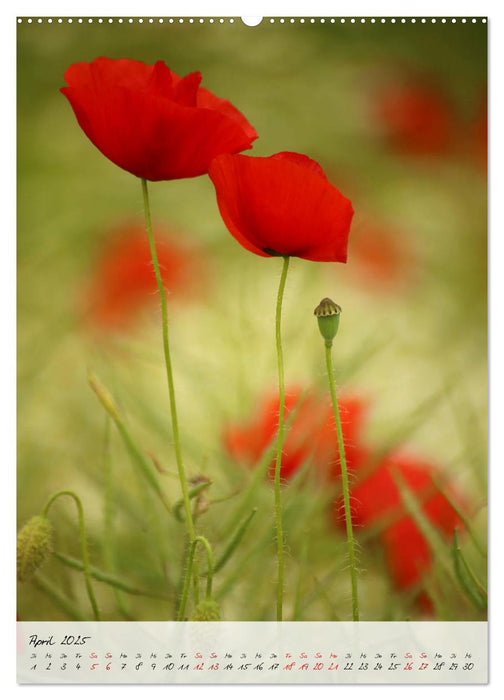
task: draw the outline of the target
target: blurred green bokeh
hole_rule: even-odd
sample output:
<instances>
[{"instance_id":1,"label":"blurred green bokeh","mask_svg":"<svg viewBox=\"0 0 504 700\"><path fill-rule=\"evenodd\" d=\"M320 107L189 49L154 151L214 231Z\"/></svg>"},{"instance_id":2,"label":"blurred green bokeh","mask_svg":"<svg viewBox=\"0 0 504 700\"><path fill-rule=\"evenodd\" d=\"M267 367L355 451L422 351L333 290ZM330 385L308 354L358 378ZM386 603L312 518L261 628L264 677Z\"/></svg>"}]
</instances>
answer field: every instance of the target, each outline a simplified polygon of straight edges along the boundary
<instances>
[{"instance_id":1,"label":"blurred green bokeh","mask_svg":"<svg viewBox=\"0 0 504 700\"><path fill-rule=\"evenodd\" d=\"M477 512L473 525L481 539L486 536L486 406L487 400L486 327L486 180L481 165L470 157L472 128L486 90L486 24L430 24L268 23L250 29L241 23L95 23L19 24L18 35L18 522L21 527L58 489L73 488L84 502L92 562L104 570L112 562L117 574L152 592L176 584L183 553L183 529L177 522L168 522L135 472L119 438L112 430L111 447L115 511L113 557L104 541L104 415L86 380L89 367L96 372L118 399L138 442L170 472L175 472L159 325L155 309L123 336L96 339L80 321L81 298L97 255L111 227L142 215L141 183L103 157L82 133L66 100L59 92L67 66L101 56L130 58L152 63L160 59L179 75L201 70L204 86L238 106L260 134L250 154L300 151L319 161L333 183L352 201L357 217L395 233L408 253L408 265L385 274L401 278L397 287L368 278L360 255L353 256L351 232L347 266L293 260L286 290L283 327L287 383L325 388L324 359L313 308L329 295L344 309L334 355L339 384L363 395L372 405L367 438L376 445L384 444L412 420L408 449L438 464L474 501ZM225 424L249 417L261 396L275 387L274 306L281 261L253 257L229 235L220 218L211 181L201 178L150 185L153 220L201 248L207 264L207 284L193 305L170 303L172 347L185 461L190 475L206 474L212 481L210 500L230 494L248 474L225 458L221 438ZM455 147L448 153L415 157L395 150L382 136L373 105L382 86L397 77L423 75L435 82L452 105L461 126ZM222 603L225 619L272 619L275 569L271 488L266 484L257 496L258 511L234 564L244 577L236 585L223 574L215 583L231 590ZM287 587L292 592L301 571L311 570L319 583L332 572L327 562L328 528L322 499L310 502L294 489L285 496L289 548ZM402 619L416 615L409 599L395 595L384 573L379 551L362 544L362 619ZM339 570L321 594L307 573L302 582L307 619L346 619L350 613L346 571ZM170 619L172 602L133 596L119 604L105 584L95 584L106 619ZM67 619L65 613L39 587L22 584L17 602L20 619ZM86 617L91 615L81 577L54 559L43 571ZM58 551L80 558L75 513L64 503L54 507ZM212 504L200 521L208 537L217 541L235 500ZM435 613L456 619L477 619L479 613L456 599L450 609ZM487 571L468 543L465 552L482 581ZM177 480L160 476L172 502L180 497ZM334 561L344 561L345 541L334 533ZM269 551L257 581L257 560Z\"/></svg>"}]
</instances>

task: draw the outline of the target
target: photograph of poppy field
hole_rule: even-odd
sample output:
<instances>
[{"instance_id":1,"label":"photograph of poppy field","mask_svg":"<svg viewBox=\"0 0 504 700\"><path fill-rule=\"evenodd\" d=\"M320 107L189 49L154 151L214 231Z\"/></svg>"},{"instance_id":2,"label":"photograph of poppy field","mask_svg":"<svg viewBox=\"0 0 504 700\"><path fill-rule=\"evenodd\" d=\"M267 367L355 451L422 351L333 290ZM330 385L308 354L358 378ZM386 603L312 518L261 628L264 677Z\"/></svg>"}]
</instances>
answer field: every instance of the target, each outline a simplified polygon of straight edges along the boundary
<instances>
[{"instance_id":1,"label":"photograph of poppy field","mask_svg":"<svg viewBox=\"0 0 504 700\"><path fill-rule=\"evenodd\" d=\"M248 27L240 20L117 18L18 20L17 58L18 328L17 620L340 621L487 620L487 26L482 20L386 22L265 18L258 27Z\"/></svg>"}]
</instances>

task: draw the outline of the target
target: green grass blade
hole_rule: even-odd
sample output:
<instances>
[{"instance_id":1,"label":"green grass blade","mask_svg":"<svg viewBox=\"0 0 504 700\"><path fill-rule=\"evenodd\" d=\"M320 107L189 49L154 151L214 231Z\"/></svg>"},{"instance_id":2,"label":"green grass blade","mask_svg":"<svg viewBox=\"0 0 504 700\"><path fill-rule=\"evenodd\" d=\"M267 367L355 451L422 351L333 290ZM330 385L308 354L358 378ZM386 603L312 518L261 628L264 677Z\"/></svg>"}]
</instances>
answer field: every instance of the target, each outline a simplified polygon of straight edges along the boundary
<instances>
[{"instance_id":1,"label":"green grass blade","mask_svg":"<svg viewBox=\"0 0 504 700\"><path fill-rule=\"evenodd\" d=\"M467 562L459 546L457 530L454 531L453 544L452 550L454 567L455 573L460 584L467 596L479 611L486 611L487 607L487 592L477 579L474 573Z\"/></svg>"}]
</instances>

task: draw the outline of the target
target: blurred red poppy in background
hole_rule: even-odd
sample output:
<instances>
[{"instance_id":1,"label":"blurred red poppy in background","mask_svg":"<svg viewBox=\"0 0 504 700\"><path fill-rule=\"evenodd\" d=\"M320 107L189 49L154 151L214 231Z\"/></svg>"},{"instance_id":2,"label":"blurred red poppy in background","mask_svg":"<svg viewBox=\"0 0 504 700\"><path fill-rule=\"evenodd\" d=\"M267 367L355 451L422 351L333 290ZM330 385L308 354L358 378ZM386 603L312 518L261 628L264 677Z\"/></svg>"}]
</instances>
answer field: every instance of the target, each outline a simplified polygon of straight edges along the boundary
<instances>
[{"instance_id":1,"label":"blurred red poppy in background","mask_svg":"<svg viewBox=\"0 0 504 700\"><path fill-rule=\"evenodd\" d=\"M467 510L467 505L451 484L444 484L443 488L451 500L446 497L434 483L433 478L441 483L441 473L436 465L405 455L388 455L369 475L351 486L351 500L352 520L355 525L363 527L377 527L379 531L377 536L384 548L386 561L391 577L398 589L406 589L420 582L431 566L433 558L429 543L412 516L405 513L401 495L396 479L400 478L419 503L423 514L438 533L451 542L455 528L463 529L463 522L449 501L455 502L462 511ZM335 521L344 531L343 504L341 499L335 503L334 514Z\"/></svg>"},{"instance_id":2,"label":"blurred red poppy in background","mask_svg":"<svg viewBox=\"0 0 504 700\"><path fill-rule=\"evenodd\" d=\"M257 157L238 155L223 155L216 158L209 167L209 175L216 189L217 200L221 215L229 231L244 248L261 256L294 256L314 261L346 262L348 237L353 214L352 205L327 179L319 164L302 154L284 152L268 157Z\"/></svg>"},{"instance_id":3,"label":"blurred red poppy in background","mask_svg":"<svg viewBox=\"0 0 504 700\"><path fill-rule=\"evenodd\" d=\"M367 477L363 472L362 479L352 486L352 520L355 525L368 526L378 523L380 519L394 514L394 509L403 512L401 495L396 482L397 478L402 479L409 490L423 502L423 511L444 533L451 534L459 522L458 517L448 501L434 484L432 479L441 480L440 469L433 464L407 455L395 454L385 457Z\"/></svg>"},{"instance_id":4,"label":"blurred red poppy in background","mask_svg":"<svg viewBox=\"0 0 504 700\"><path fill-rule=\"evenodd\" d=\"M396 479L400 478L419 503L423 514L437 532L449 542L456 528L463 530L463 524L450 500L463 512L468 512L468 501L443 477L440 469L431 462L400 453L390 454L380 460L376 466L372 466L373 450L366 442L364 431L369 402L356 395L347 395L339 400L346 455L350 476L350 493L352 520L356 527L376 530L376 540L383 549L388 572L397 590L406 590L421 583L432 567L433 556L429 542L411 515L406 512ZM340 484L339 453L332 404L325 396L310 392L303 393L299 387L289 388L286 394L286 422L292 410L296 412L285 438L282 461L281 478L288 481L307 461L323 483ZM264 453L274 440L277 431L279 405L278 394L271 394L264 399L249 420L226 426L223 437L225 446L230 456L238 463L250 468L257 467ZM339 497L332 508L333 521L343 532L345 528L343 500ZM426 613L431 609L431 601L424 595L417 600ZM274 478L275 461L273 457L269 469L270 480Z\"/></svg>"},{"instance_id":5,"label":"blurred red poppy in background","mask_svg":"<svg viewBox=\"0 0 504 700\"><path fill-rule=\"evenodd\" d=\"M286 391L285 410L285 418L288 422L290 411L296 411L284 441L281 471L281 478L285 480L291 478L306 461L310 459L321 478L336 479L340 473L335 421L331 401L311 393L304 394L299 388L291 388ZM224 433L224 443L230 456L239 463L249 467L257 466L262 456L275 437L278 427L279 401L277 393L266 397L248 421L227 426ZM350 471L366 457L367 451L362 447L360 437L366 414L367 406L363 399L355 396L347 396L340 399L340 414L345 442L347 463ZM274 478L275 462L273 459L270 468L270 479Z\"/></svg>"},{"instance_id":6,"label":"blurred red poppy in background","mask_svg":"<svg viewBox=\"0 0 504 700\"><path fill-rule=\"evenodd\" d=\"M104 329L114 329L123 328L133 321L139 311L147 305L157 303L157 286L147 237L143 224L130 222L114 229L106 239L97 259L85 292L85 311L86 319L92 327ZM206 271L201 258L196 251L180 244L157 227L156 244L162 279L168 294L174 294L179 301L191 298L202 285L202 277Z\"/></svg>"},{"instance_id":7,"label":"blurred red poppy in background","mask_svg":"<svg viewBox=\"0 0 504 700\"><path fill-rule=\"evenodd\" d=\"M446 94L436 85L431 84L426 80L410 77L406 80L397 82L384 87L376 98L374 113L379 126L388 142L395 148L404 153L414 155L439 155L447 152L455 142L459 131L459 124L454 108Z\"/></svg>"},{"instance_id":8,"label":"blurred red poppy in background","mask_svg":"<svg viewBox=\"0 0 504 700\"><path fill-rule=\"evenodd\" d=\"M469 126L470 141L469 146L470 156L476 165L480 166L486 175L487 170L488 152L488 115L487 96L485 94L479 107L477 115Z\"/></svg>"},{"instance_id":9,"label":"blurred red poppy in background","mask_svg":"<svg viewBox=\"0 0 504 700\"><path fill-rule=\"evenodd\" d=\"M408 239L400 231L381 222L375 218L356 218L353 226L351 252L352 270L354 275L360 283L366 284L375 291L397 291L398 287L403 287L411 284L414 278L415 266L413 251Z\"/></svg>"},{"instance_id":10,"label":"blurred red poppy in background","mask_svg":"<svg viewBox=\"0 0 504 700\"><path fill-rule=\"evenodd\" d=\"M64 74L67 86L60 90L69 100L79 124L90 140L104 155L121 168L141 178L154 181L193 177L206 173L211 160L221 153L236 153L249 148L257 133L240 112L228 101L218 98L205 88L200 88L201 73L192 73L182 79L170 70L161 60L151 66L134 60L99 57L90 63L82 62L71 65Z\"/></svg>"}]
</instances>

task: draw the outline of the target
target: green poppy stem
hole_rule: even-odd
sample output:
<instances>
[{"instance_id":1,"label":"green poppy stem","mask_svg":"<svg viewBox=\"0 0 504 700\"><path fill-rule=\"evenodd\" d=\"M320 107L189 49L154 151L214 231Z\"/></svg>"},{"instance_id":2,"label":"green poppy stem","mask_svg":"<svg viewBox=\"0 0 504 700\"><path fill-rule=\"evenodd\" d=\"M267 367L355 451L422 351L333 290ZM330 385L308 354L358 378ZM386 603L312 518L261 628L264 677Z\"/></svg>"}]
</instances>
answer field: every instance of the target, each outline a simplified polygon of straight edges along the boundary
<instances>
[{"instance_id":1,"label":"green poppy stem","mask_svg":"<svg viewBox=\"0 0 504 700\"><path fill-rule=\"evenodd\" d=\"M281 464L284 434L285 397L284 374L283 356L281 336L281 323L282 305L288 269L290 260L289 256L284 256L283 265L277 297L276 312L276 345L278 368L279 394L279 413L277 445L274 481L275 507L278 569L277 592L277 621L283 621L283 586L284 564L284 545L281 500Z\"/></svg>"},{"instance_id":2,"label":"green poppy stem","mask_svg":"<svg viewBox=\"0 0 504 700\"><path fill-rule=\"evenodd\" d=\"M207 577L206 598L207 600L211 599L212 594L213 572L213 557L212 550L208 541L204 536L196 536L189 549L188 564L188 570L186 575L179 609L177 617L177 621L183 621L186 607L189 589L189 584L194 563L195 550L198 543L201 543L205 548L207 559Z\"/></svg>"},{"instance_id":3,"label":"green poppy stem","mask_svg":"<svg viewBox=\"0 0 504 700\"><path fill-rule=\"evenodd\" d=\"M158 591L152 592L139 589L133 585L113 575L99 569L90 565L90 576L97 581L102 582L110 586L113 590L127 593L131 595L148 597L161 600L170 601L172 596ZM83 572L85 569L84 564L79 560L59 552L55 551L53 554L54 558L69 568ZM125 617L129 618L129 613L127 614L121 610Z\"/></svg>"},{"instance_id":4,"label":"green poppy stem","mask_svg":"<svg viewBox=\"0 0 504 700\"><path fill-rule=\"evenodd\" d=\"M152 261L159 293L161 307L163 344L167 378L168 384L174 446L176 460L183 497L187 527L190 543L194 541L195 533L186 475L184 469L182 458L178 422L174 383L169 342L168 316L165 291L161 275L152 226L148 192L147 181L142 178L142 186L144 210L147 233Z\"/></svg>"},{"instance_id":5,"label":"green poppy stem","mask_svg":"<svg viewBox=\"0 0 504 700\"><path fill-rule=\"evenodd\" d=\"M162 328L163 344L171 413L174 447L177 466L182 492L186 523L190 547L194 543L196 535L187 481L182 459L174 383L169 342L168 316L165 291L161 275L152 226L149 201L147 181L142 178L142 190L146 227L153 266L160 298L162 318ZM197 563L193 567L194 590L195 602L198 597L198 589L199 575ZM188 566L186 575L190 575L190 570Z\"/></svg>"},{"instance_id":6,"label":"green poppy stem","mask_svg":"<svg viewBox=\"0 0 504 700\"><path fill-rule=\"evenodd\" d=\"M100 615L98 605L95 597L91 580L91 573L87 547L83 507L80 499L73 491L67 490L63 490L54 494L50 497L43 510L43 516L47 517L48 512L55 500L62 496L70 496L74 501L76 505L78 513L79 528L84 575L86 588L96 621L100 621Z\"/></svg>"},{"instance_id":7,"label":"green poppy stem","mask_svg":"<svg viewBox=\"0 0 504 700\"><path fill-rule=\"evenodd\" d=\"M325 340L325 353L327 370L330 390L336 427L340 462L344 508L346 527L351 584L352 596L352 613L354 621L359 621L359 614L356 559L350 504L348 474L342 428L337 397L334 376L331 351L332 347L332 341Z\"/></svg>"},{"instance_id":8,"label":"green poppy stem","mask_svg":"<svg viewBox=\"0 0 504 700\"><path fill-rule=\"evenodd\" d=\"M105 419L105 433L103 453L104 497L103 509L104 525L104 533L105 535L103 544L104 552L104 558L107 569L114 572L116 563L116 540L114 528L115 515L114 486L111 446L111 416L107 413ZM126 620L130 617L127 607L120 589L113 587L113 593L116 603L118 609ZM93 575L92 566L91 568L91 575Z\"/></svg>"}]
</instances>

